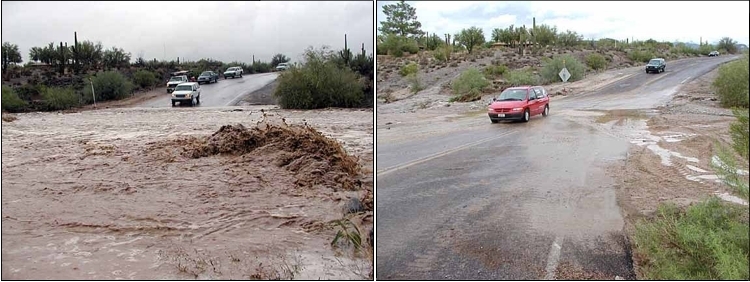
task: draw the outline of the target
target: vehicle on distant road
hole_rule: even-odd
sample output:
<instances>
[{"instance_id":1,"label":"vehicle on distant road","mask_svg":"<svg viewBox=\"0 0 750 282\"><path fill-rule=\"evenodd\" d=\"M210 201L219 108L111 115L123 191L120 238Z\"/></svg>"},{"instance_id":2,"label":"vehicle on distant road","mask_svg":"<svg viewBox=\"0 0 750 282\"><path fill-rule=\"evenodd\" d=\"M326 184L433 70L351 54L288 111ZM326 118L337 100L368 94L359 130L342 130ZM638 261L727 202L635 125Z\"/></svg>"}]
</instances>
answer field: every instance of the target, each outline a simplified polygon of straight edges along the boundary
<instances>
[{"instance_id":1,"label":"vehicle on distant road","mask_svg":"<svg viewBox=\"0 0 750 282\"><path fill-rule=\"evenodd\" d=\"M288 63L279 63L276 68L277 71L284 71L290 68L292 66Z\"/></svg>"},{"instance_id":2,"label":"vehicle on distant road","mask_svg":"<svg viewBox=\"0 0 750 282\"><path fill-rule=\"evenodd\" d=\"M229 67L223 74L225 79L226 78L230 77L234 78L238 77L242 77L243 73L243 69L240 67Z\"/></svg>"},{"instance_id":3,"label":"vehicle on distant road","mask_svg":"<svg viewBox=\"0 0 750 282\"><path fill-rule=\"evenodd\" d=\"M502 120L520 120L524 122L528 122L532 116L541 114L542 116L547 117L549 113L549 97L546 89L541 86L520 86L508 88L492 99L488 107L488 115L492 123L496 123Z\"/></svg>"},{"instance_id":4,"label":"vehicle on distant road","mask_svg":"<svg viewBox=\"0 0 750 282\"><path fill-rule=\"evenodd\" d=\"M711 57L719 56L720 53L717 51L713 51L709 53L708 56Z\"/></svg>"},{"instance_id":5,"label":"vehicle on distant road","mask_svg":"<svg viewBox=\"0 0 750 282\"><path fill-rule=\"evenodd\" d=\"M171 103L173 108L178 101L182 105L187 102L191 107L195 104L200 104L200 100L201 90L200 85L196 82L185 82L187 83L182 83L176 86L175 90L172 93Z\"/></svg>"},{"instance_id":6,"label":"vehicle on distant road","mask_svg":"<svg viewBox=\"0 0 750 282\"><path fill-rule=\"evenodd\" d=\"M664 59L662 58L655 58L650 60L645 69L646 73L649 73L654 72L659 73L664 72L666 67L666 63Z\"/></svg>"},{"instance_id":7,"label":"vehicle on distant road","mask_svg":"<svg viewBox=\"0 0 750 282\"><path fill-rule=\"evenodd\" d=\"M200 75L197 80L198 84L205 83L214 83L218 81L219 75L216 73L212 71L205 71L200 74Z\"/></svg>"},{"instance_id":8,"label":"vehicle on distant road","mask_svg":"<svg viewBox=\"0 0 750 282\"><path fill-rule=\"evenodd\" d=\"M178 75L176 76L172 76L168 82L167 83L167 93L172 93L170 92L174 91L175 87L182 83L188 82L189 80L187 76L188 75Z\"/></svg>"}]
</instances>

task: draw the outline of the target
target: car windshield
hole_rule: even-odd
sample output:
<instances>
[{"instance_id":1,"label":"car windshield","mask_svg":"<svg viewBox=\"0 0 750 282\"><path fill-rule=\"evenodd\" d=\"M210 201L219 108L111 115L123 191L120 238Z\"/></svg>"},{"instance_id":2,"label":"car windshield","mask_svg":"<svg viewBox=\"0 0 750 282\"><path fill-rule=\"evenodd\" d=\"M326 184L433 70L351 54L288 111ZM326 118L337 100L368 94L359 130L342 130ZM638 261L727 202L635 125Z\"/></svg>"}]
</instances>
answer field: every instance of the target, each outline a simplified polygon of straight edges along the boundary
<instances>
[{"instance_id":1,"label":"car windshield","mask_svg":"<svg viewBox=\"0 0 750 282\"><path fill-rule=\"evenodd\" d=\"M507 89L501 93L496 99L496 101L522 101L526 99L527 90L525 89Z\"/></svg>"},{"instance_id":2,"label":"car windshield","mask_svg":"<svg viewBox=\"0 0 750 282\"><path fill-rule=\"evenodd\" d=\"M236 69L232 67L233 68L228 68L227 71L233 71Z\"/></svg>"},{"instance_id":3,"label":"car windshield","mask_svg":"<svg viewBox=\"0 0 750 282\"><path fill-rule=\"evenodd\" d=\"M180 85L176 87L175 91L192 91L192 86L190 85Z\"/></svg>"},{"instance_id":4,"label":"car windshield","mask_svg":"<svg viewBox=\"0 0 750 282\"><path fill-rule=\"evenodd\" d=\"M209 72L205 72L201 73L201 76L209 76L212 74Z\"/></svg>"},{"instance_id":5,"label":"car windshield","mask_svg":"<svg viewBox=\"0 0 750 282\"><path fill-rule=\"evenodd\" d=\"M184 80L180 77L174 77L170 78L170 81L180 81Z\"/></svg>"},{"instance_id":6,"label":"car windshield","mask_svg":"<svg viewBox=\"0 0 750 282\"><path fill-rule=\"evenodd\" d=\"M289 64L285 63L280 63L279 66L286 66Z\"/></svg>"},{"instance_id":7,"label":"car windshield","mask_svg":"<svg viewBox=\"0 0 750 282\"><path fill-rule=\"evenodd\" d=\"M660 64L660 61L658 60L651 60L649 63L649 64L656 65Z\"/></svg>"}]
</instances>

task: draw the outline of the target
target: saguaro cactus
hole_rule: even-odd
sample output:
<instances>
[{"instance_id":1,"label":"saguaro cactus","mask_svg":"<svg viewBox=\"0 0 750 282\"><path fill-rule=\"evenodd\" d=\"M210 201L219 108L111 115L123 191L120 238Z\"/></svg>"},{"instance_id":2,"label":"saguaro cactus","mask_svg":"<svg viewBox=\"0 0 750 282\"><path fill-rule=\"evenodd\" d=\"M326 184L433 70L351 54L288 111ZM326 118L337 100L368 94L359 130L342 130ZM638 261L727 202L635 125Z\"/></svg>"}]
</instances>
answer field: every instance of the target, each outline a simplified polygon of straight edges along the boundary
<instances>
[{"instance_id":1,"label":"saguaro cactus","mask_svg":"<svg viewBox=\"0 0 750 282\"><path fill-rule=\"evenodd\" d=\"M339 54L346 64L348 65L351 59L351 52L348 48L347 41L347 36L345 33L345 45L343 50L339 52Z\"/></svg>"}]
</instances>

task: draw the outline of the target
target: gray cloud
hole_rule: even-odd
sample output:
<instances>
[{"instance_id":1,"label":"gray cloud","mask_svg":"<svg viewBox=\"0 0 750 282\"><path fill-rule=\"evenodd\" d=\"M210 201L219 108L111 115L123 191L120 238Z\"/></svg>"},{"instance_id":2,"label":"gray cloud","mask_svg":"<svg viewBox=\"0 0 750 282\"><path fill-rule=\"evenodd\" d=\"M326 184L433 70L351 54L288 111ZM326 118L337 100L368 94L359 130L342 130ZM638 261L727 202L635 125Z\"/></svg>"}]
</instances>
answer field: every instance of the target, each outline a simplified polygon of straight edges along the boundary
<instances>
[{"instance_id":1,"label":"gray cloud","mask_svg":"<svg viewBox=\"0 0 750 282\"><path fill-rule=\"evenodd\" d=\"M368 1L332 2L191 2L7 2L2 3L2 41L18 44L25 62L29 60L28 51L31 47L62 42L73 43L73 32L77 31L79 40L101 41L105 48L118 47L130 52L134 58L142 53L146 59L175 59L179 56L191 60L211 58L227 62L236 60L250 62L254 54L257 60L269 61L274 54L282 53L296 60L301 59L302 52L309 46L319 47L325 44L339 50L344 44L344 34L347 34L350 48L358 52L363 42L368 53L374 52L373 31L373 3Z\"/></svg>"}]
</instances>

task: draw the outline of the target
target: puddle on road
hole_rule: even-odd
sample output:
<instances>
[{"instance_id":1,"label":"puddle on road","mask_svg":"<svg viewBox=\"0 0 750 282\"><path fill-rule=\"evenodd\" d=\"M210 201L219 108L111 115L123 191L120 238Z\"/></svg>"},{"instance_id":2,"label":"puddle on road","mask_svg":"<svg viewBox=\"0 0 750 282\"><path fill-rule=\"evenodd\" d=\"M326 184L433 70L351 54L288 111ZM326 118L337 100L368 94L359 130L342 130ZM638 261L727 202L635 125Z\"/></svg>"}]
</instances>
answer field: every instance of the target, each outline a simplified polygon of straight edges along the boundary
<instances>
[{"instance_id":1,"label":"puddle on road","mask_svg":"<svg viewBox=\"0 0 750 282\"><path fill-rule=\"evenodd\" d=\"M624 120L642 119L646 119L651 116L649 113L639 110L610 110L612 111L599 112L602 114L596 120L596 122L601 123L607 123L613 121L618 121L618 123Z\"/></svg>"}]
</instances>

